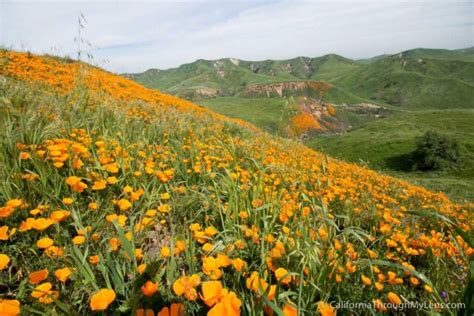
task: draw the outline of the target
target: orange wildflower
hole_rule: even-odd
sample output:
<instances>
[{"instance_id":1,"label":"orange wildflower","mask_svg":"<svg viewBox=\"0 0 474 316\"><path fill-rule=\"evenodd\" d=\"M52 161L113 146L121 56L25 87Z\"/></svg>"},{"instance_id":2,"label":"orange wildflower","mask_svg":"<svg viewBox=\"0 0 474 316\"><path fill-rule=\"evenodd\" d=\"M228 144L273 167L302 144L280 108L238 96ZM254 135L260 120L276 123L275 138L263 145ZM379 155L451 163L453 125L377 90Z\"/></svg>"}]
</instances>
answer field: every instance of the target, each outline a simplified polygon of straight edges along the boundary
<instances>
[{"instance_id":1,"label":"orange wildflower","mask_svg":"<svg viewBox=\"0 0 474 316\"><path fill-rule=\"evenodd\" d=\"M37 284L47 279L49 273L47 269L41 269L43 270L34 271L29 274L28 279L31 284Z\"/></svg>"},{"instance_id":2,"label":"orange wildflower","mask_svg":"<svg viewBox=\"0 0 474 316\"><path fill-rule=\"evenodd\" d=\"M142 293L146 296L149 297L150 297L158 291L158 282L155 283L151 281L147 281L141 288Z\"/></svg>"},{"instance_id":3,"label":"orange wildflower","mask_svg":"<svg viewBox=\"0 0 474 316\"><path fill-rule=\"evenodd\" d=\"M66 268L58 269L54 272L56 279L60 281L61 282L66 282L70 277L73 272L74 271L66 267L64 267Z\"/></svg>"},{"instance_id":4,"label":"orange wildflower","mask_svg":"<svg viewBox=\"0 0 474 316\"><path fill-rule=\"evenodd\" d=\"M101 311L106 310L111 303L115 300L116 296L115 291L114 291L110 289L100 289L100 290L92 295L90 302L90 306L91 310L96 311Z\"/></svg>"},{"instance_id":5,"label":"orange wildflower","mask_svg":"<svg viewBox=\"0 0 474 316\"><path fill-rule=\"evenodd\" d=\"M205 304L211 307L217 303L222 297L224 293L223 294L223 289L222 285L220 281L208 281L202 283L202 295L201 297Z\"/></svg>"},{"instance_id":6,"label":"orange wildflower","mask_svg":"<svg viewBox=\"0 0 474 316\"><path fill-rule=\"evenodd\" d=\"M318 312L321 316L333 316L336 314L333 307L328 303L323 301L319 301L317 304L317 308Z\"/></svg>"},{"instance_id":7,"label":"orange wildflower","mask_svg":"<svg viewBox=\"0 0 474 316\"><path fill-rule=\"evenodd\" d=\"M20 304L18 300L0 299L0 315L11 316L19 315L21 311Z\"/></svg>"}]
</instances>

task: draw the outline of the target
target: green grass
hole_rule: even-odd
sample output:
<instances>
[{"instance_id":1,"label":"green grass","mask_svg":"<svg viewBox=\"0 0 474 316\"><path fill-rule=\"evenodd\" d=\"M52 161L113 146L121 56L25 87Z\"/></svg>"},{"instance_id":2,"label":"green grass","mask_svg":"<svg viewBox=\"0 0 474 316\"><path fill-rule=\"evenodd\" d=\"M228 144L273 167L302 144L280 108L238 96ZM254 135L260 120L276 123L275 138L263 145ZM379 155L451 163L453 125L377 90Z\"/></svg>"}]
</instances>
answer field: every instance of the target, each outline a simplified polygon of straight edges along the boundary
<instances>
[{"instance_id":1,"label":"green grass","mask_svg":"<svg viewBox=\"0 0 474 316\"><path fill-rule=\"evenodd\" d=\"M474 110L430 110L428 111L406 112L398 112L387 118L374 121L346 134L312 139L307 145L336 157L355 162L365 162L371 167L408 180L435 190L443 191L455 198L466 198L474 201L474 125ZM405 162L404 157L414 149L416 138L431 129L452 136L462 144L464 151L463 163L460 169L441 172L424 173L420 172L411 172Z\"/></svg>"},{"instance_id":2,"label":"green grass","mask_svg":"<svg viewBox=\"0 0 474 316\"><path fill-rule=\"evenodd\" d=\"M277 134L288 124L290 117L290 110L286 99L270 98L249 98L227 97L220 98L217 98L202 100L197 103L209 108L214 111L225 115L231 117L242 119L249 122L262 129Z\"/></svg>"},{"instance_id":3,"label":"green grass","mask_svg":"<svg viewBox=\"0 0 474 316\"><path fill-rule=\"evenodd\" d=\"M349 73L345 77L329 81L333 84L360 97L368 99L375 103L382 103L405 109L450 108L474 108L474 87L473 83L474 73L474 62L452 61L432 59L425 59L409 58L401 58L397 56L390 56Z\"/></svg>"}]
</instances>

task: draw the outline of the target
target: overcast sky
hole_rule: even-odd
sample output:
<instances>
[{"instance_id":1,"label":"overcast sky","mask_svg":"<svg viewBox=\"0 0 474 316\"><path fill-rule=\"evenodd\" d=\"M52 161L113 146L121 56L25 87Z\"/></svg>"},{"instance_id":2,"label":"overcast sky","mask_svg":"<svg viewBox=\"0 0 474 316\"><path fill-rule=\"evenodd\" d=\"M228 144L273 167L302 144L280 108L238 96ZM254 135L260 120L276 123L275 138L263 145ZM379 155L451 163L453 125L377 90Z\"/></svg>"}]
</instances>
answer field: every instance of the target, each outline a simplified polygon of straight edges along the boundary
<instances>
[{"instance_id":1,"label":"overcast sky","mask_svg":"<svg viewBox=\"0 0 474 316\"><path fill-rule=\"evenodd\" d=\"M83 12L87 20L82 36L95 47L89 50L97 60L108 59L109 63L101 66L116 72L137 72L152 68L170 68L199 59L216 59L224 57L232 57L249 60L282 59L303 56L315 57L329 53L336 53L351 58L362 58L419 47L455 49L474 46L474 1L431 0L425 1L342 0L324 1L298 1L294 0L282 1L133 1L10 1L0 0L0 44L4 47L41 53L77 56L77 45L74 41L79 13Z\"/></svg>"}]
</instances>

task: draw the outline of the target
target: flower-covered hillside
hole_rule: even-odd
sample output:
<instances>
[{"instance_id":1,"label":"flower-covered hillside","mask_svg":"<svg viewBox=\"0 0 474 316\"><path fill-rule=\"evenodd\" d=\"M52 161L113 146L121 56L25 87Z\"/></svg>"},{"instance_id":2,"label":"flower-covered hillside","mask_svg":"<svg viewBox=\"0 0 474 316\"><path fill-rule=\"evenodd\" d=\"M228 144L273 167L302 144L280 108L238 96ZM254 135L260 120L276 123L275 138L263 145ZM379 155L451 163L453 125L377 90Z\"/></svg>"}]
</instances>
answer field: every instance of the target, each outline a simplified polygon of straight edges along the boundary
<instances>
[{"instance_id":1,"label":"flower-covered hillside","mask_svg":"<svg viewBox=\"0 0 474 316\"><path fill-rule=\"evenodd\" d=\"M468 242L473 222L472 205L457 205L444 196L355 165L328 158L297 143L268 135L246 124L217 115L185 101L146 89L127 80L88 66L20 53L3 52L0 83L0 313L87 315L97 313L151 315L205 314L212 315L292 315L335 314L334 302L367 302L372 305L358 313L383 312L392 304L408 301L435 302L461 302L469 279L468 258L473 251Z\"/></svg>"},{"instance_id":2,"label":"flower-covered hillside","mask_svg":"<svg viewBox=\"0 0 474 316\"><path fill-rule=\"evenodd\" d=\"M141 100L150 104L168 107L170 106L186 112L192 111L197 115L210 115L218 119L228 121L251 128L253 128L250 124L238 119L231 119L219 114L207 110L190 102L153 90L148 89L132 81L119 76L113 75L105 71L89 65L81 63L62 62L56 58L50 57L39 57L29 54L8 51L2 51L0 69L4 75L13 77L30 82L40 83L51 87L57 92L62 94L70 92L79 82L92 92L99 93L104 93L118 100Z\"/></svg>"}]
</instances>

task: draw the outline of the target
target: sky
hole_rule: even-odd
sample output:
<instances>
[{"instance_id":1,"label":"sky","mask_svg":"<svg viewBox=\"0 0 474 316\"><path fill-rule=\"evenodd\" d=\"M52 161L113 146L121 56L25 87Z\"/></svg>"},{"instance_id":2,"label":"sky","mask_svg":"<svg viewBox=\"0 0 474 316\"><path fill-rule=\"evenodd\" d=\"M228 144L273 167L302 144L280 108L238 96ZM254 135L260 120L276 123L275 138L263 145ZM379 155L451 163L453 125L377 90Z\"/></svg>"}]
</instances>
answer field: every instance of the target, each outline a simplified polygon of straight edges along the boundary
<instances>
[{"instance_id":1,"label":"sky","mask_svg":"<svg viewBox=\"0 0 474 316\"><path fill-rule=\"evenodd\" d=\"M296 0L252 1L221 0L215 1L190 0L186 1L67 1L14 1L0 0L0 45L10 49L77 57L78 17L82 11L86 19L80 36L84 41L79 49L92 55L95 63L114 72L140 72L150 68L166 69L201 59L215 59L230 57L248 60L285 59L301 56L315 57L330 53L335 53L354 59L365 58L387 53L391 54L418 47L455 49L474 46L474 1L434 0L421 1L369 0L326 0L300 1Z\"/></svg>"}]
</instances>

